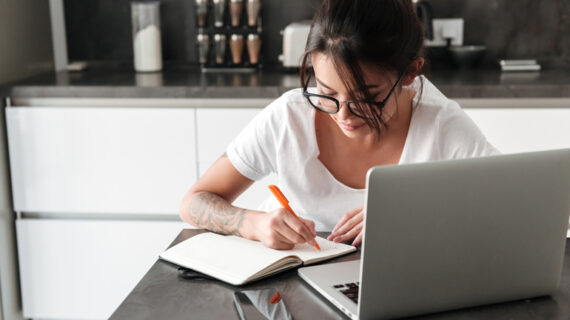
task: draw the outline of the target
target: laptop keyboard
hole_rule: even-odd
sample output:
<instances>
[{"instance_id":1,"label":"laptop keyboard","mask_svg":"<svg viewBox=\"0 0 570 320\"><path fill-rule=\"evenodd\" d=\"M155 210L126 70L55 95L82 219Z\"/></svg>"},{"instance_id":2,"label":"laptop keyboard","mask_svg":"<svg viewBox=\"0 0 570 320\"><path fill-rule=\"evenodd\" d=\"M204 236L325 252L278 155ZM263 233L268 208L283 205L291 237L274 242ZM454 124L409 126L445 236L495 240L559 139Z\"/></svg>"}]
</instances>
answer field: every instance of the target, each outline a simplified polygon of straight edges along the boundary
<instances>
[{"instance_id":1,"label":"laptop keyboard","mask_svg":"<svg viewBox=\"0 0 570 320\"><path fill-rule=\"evenodd\" d=\"M349 283L333 285L334 288L342 293L347 297L353 301L353 302L358 303L359 282L355 282L353 283Z\"/></svg>"}]
</instances>

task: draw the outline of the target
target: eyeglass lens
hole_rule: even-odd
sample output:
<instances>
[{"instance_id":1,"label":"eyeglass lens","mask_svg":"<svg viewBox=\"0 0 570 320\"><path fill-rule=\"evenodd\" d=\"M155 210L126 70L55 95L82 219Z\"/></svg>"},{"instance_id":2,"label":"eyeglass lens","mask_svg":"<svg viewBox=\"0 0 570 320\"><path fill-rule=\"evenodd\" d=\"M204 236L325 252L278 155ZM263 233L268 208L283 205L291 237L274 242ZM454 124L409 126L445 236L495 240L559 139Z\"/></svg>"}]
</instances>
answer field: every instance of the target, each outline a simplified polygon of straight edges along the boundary
<instances>
[{"instance_id":1,"label":"eyeglass lens","mask_svg":"<svg viewBox=\"0 0 570 320\"><path fill-rule=\"evenodd\" d=\"M329 113L335 113L339 110L340 106L337 105L337 101L327 97L309 96L308 98L310 103L316 108L322 111ZM360 117L365 117L368 115L362 110L369 109L374 110L375 106L370 105L363 102L346 102L346 104L349 108L352 113Z\"/></svg>"}]
</instances>

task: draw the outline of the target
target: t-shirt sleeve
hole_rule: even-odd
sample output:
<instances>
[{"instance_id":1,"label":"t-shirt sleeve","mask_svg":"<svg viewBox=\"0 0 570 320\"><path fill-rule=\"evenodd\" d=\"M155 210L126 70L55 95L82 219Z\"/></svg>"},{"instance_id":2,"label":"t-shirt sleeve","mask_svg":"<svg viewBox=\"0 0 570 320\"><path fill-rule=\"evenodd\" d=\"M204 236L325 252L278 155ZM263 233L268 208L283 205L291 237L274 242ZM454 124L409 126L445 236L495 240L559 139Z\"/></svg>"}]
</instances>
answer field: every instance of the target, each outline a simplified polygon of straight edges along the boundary
<instances>
[{"instance_id":1,"label":"t-shirt sleeve","mask_svg":"<svg viewBox=\"0 0 570 320\"><path fill-rule=\"evenodd\" d=\"M438 126L441 131L439 135L440 139L439 147L442 159L455 159L470 158L497 155L501 154L499 150L494 147L487 139L475 123L459 106L456 102L450 102L453 104L450 109L450 112L442 116L439 120L440 122Z\"/></svg>"},{"instance_id":2,"label":"t-shirt sleeve","mask_svg":"<svg viewBox=\"0 0 570 320\"><path fill-rule=\"evenodd\" d=\"M270 174L275 172L277 158L276 153L280 130L284 126L278 121L280 114L286 106L283 99L279 98L265 108L248 123L248 124L234 139L227 148L226 152L229 159L233 166L244 176L252 180L258 180Z\"/></svg>"}]
</instances>

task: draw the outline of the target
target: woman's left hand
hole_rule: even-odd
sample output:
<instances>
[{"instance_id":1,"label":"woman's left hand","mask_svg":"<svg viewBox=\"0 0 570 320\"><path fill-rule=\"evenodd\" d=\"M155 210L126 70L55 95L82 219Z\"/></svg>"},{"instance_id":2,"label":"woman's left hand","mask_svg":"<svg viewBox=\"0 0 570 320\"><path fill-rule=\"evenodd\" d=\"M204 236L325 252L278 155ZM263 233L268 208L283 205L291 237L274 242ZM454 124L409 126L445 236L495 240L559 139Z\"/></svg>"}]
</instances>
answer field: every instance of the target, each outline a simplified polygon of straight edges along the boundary
<instances>
[{"instance_id":1,"label":"woman's left hand","mask_svg":"<svg viewBox=\"0 0 570 320\"><path fill-rule=\"evenodd\" d=\"M363 216L363 206L361 206L352 210L345 214L343 216L336 225L327 239L334 242L344 242L354 238L352 245L356 246L360 244L362 240Z\"/></svg>"}]
</instances>

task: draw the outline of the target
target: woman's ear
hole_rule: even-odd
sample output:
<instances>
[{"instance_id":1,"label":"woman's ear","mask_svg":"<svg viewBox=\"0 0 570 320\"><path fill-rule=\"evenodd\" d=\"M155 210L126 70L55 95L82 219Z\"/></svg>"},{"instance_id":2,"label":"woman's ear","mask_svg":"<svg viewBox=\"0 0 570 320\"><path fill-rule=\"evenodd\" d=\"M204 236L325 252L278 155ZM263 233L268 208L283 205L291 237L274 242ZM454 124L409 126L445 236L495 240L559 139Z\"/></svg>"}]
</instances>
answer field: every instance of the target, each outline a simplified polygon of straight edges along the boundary
<instances>
[{"instance_id":1,"label":"woman's ear","mask_svg":"<svg viewBox=\"0 0 570 320\"><path fill-rule=\"evenodd\" d=\"M416 59L411 63L407 73L402 80L402 84L405 86L408 86L412 84L415 78L418 74L422 68L425 62L424 58L420 57Z\"/></svg>"}]
</instances>

